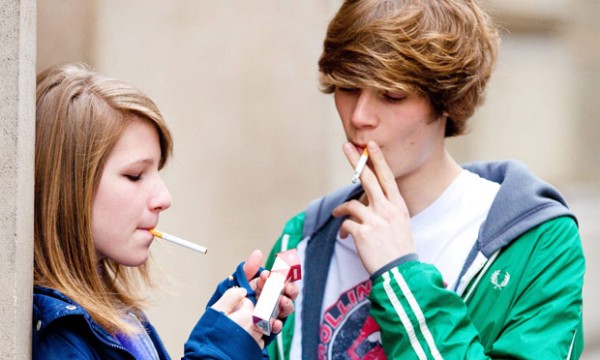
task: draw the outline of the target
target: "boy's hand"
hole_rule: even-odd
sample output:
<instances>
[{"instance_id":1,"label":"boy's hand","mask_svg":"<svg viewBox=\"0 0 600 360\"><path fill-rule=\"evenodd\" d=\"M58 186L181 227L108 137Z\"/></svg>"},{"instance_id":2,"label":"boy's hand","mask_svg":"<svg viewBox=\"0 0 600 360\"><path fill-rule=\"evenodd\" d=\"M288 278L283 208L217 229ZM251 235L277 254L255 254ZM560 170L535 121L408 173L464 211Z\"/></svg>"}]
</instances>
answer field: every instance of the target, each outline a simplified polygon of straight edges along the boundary
<instances>
[{"instance_id":1,"label":"boy's hand","mask_svg":"<svg viewBox=\"0 0 600 360\"><path fill-rule=\"evenodd\" d=\"M396 259L405 255L416 252L416 247L413 240L410 223L410 215L403 198L400 193L394 176L386 161L380 148L375 142L369 141L368 148L370 165L365 167L360 177L367 199L367 205L363 204L357 200L352 200L342 204L332 211L335 217L348 216L340 228L340 235L345 238L349 233L353 236L359 256L368 273L372 274L382 267ZM343 149L350 163L354 168L361 155L351 143L346 143Z\"/></svg>"}]
</instances>

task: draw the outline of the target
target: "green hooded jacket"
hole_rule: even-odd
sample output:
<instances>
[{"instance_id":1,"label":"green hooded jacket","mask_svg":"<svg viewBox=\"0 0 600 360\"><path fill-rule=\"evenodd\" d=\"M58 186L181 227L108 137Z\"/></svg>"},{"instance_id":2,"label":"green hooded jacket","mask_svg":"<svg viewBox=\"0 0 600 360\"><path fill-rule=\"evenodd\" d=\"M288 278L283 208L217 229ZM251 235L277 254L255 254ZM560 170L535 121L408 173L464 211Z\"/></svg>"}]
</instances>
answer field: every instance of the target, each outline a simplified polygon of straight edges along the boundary
<instances>
[{"instance_id":1,"label":"green hooded jacket","mask_svg":"<svg viewBox=\"0 0 600 360\"><path fill-rule=\"evenodd\" d=\"M583 349L582 306L582 291L585 262L576 221L557 191L531 174L522 164L515 162L471 164L465 168L502 185L480 232L476 245L467 260L456 289L445 289L440 272L432 265L422 263L413 257L401 259L371 275L370 313L380 328L382 346L388 359L578 359ZM344 191L344 197L337 196L331 205L323 205L327 197L317 200L319 211L308 209L287 222L282 235L273 248L266 265L269 269L276 253L285 249L294 248L302 241L323 241L323 228L332 220L329 209L363 191L356 187ZM278 339L269 346L270 359L287 359L294 332L295 317L292 313ZM309 307L320 309L321 305L313 293L307 293L304 286L302 312L307 312ZM302 338L302 359L317 359L317 349ZM309 264L308 255L303 266L328 268L328 264ZM315 225L314 214L326 218ZM315 281L314 276L303 278L304 283ZM305 332L303 326L303 336L319 336ZM307 223L314 229L307 233Z\"/></svg>"}]
</instances>

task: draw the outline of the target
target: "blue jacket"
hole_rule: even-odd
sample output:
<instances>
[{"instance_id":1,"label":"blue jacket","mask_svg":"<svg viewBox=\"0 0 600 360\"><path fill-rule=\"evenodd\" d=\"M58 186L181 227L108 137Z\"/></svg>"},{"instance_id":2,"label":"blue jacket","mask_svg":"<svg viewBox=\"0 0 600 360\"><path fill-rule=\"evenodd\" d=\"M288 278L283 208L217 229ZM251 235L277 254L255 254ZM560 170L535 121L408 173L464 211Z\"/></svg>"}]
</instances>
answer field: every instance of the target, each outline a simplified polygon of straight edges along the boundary
<instances>
[{"instance_id":1,"label":"blue jacket","mask_svg":"<svg viewBox=\"0 0 600 360\"><path fill-rule=\"evenodd\" d=\"M32 348L33 359L103 359L135 359L135 357L111 335L92 319L87 311L67 296L53 289L35 286L33 304L33 325ZM240 273L244 276L242 271L235 271L234 278L223 281L211 299L204 314L194 327L185 346L185 353L183 359L238 359L242 353L245 359L263 359L263 353L254 339L242 328L224 314L209 307L226 289L246 280L239 280ZM140 319L161 360L169 360L170 358L156 330L147 319Z\"/></svg>"}]
</instances>

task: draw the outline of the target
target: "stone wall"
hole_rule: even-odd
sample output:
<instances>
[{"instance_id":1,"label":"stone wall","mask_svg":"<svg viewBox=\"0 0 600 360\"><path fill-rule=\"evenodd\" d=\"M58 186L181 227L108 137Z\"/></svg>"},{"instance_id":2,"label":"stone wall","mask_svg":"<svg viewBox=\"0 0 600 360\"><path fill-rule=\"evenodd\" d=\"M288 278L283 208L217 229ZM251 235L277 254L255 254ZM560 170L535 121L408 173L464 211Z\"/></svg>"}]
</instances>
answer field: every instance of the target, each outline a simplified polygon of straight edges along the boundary
<instances>
[{"instance_id":1,"label":"stone wall","mask_svg":"<svg viewBox=\"0 0 600 360\"><path fill-rule=\"evenodd\" d=\"M0 226L2 232L0 239L0 321L0 359L31 359L31 353L32 261L33 215L33 158L35 111L35 33L36 5L35 0L1 0L0 5L0 17L2 21L0 28Z\"/></svg>"}]
</instances>

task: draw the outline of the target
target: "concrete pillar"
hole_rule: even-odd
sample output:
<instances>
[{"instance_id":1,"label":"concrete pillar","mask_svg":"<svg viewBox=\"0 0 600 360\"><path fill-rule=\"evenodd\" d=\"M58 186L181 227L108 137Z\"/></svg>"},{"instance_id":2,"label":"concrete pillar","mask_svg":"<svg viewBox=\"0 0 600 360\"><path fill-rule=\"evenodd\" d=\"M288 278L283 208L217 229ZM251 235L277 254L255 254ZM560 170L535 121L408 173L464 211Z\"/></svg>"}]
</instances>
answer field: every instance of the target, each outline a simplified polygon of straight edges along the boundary
<instances>
[{"instance_id":1,"label":"concrete pillar","mask_svg":"<svg viewBox=\"0 0 600 360\"><path fill-rule=\"evenodd\" d=\"M0 239L0 359L31 359L31 332L33 235L35 106L36 0L0 0L0 192L0 228L2 232Z\"/></svg>"}]
</instances>

